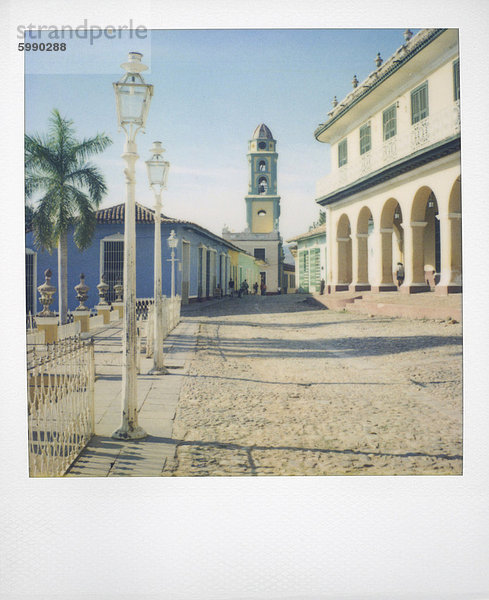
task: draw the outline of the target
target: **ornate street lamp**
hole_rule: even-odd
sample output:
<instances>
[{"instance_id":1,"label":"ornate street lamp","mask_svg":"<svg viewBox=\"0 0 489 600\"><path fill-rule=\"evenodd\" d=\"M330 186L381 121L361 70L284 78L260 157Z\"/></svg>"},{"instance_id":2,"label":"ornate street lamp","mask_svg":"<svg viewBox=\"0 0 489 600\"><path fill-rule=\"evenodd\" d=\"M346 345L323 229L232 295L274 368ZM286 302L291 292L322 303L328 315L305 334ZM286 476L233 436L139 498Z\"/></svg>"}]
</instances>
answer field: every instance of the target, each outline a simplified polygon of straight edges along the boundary
<instances>
[{"instance_id":1,"label":"ornate street lamp","mask_svg":"<svg viewBox=\"0 0 489 600\"><path fill-rule=\"evenodd\" d=\"M174 230L171 230L171 233L167 240L168 245L171 250L171 258L169 259L172 263L171 268L171 298L174 298L175 294L175 249L178 245L178 239L175 235Z\"/></svg>"},{"instance_id":2,"label":"ornate street lamp","mask_svg":"<svg viewBox=\"0 0 489 600\"><path fill-rule=\"evenodd\" d=\"M137 356L136 304L135 209L135 164L138 158L135 138L140 129L144 129L154 86L145 83L140 73L148 68L141 63L142 53L130 52L128 61L120 66L126 71L119 82L113 84L116 98L117 116L119 125L127 135L122 157L128 166L124 169L126 179L125 222L124 237L124 272L123 276L124 292L124 324L122 361L123 365L122 382L122 424L111 436L117 439L140 439L148 435L137 423L137 376L136 372Z\"/></svg>"},{"instance_id":3,"label":"ornate street lamp","mask_svg":"<svg viewBox=\"0 0 489 600\"><path fill-rule=\"evenodd\" d=\"M163 363L163 325L162 320L163 316L162 305L162 276L161 253L161 218L162 202L161 197L163 189L166 189L166 185L170 163L163 159L164 149L160 141L155 141L151 150L151 158L146 162L149 184L153 191L155 196L155 214L154 219L155 223L154 246L154 330L153 368L150 373L168 373Z\"/></svg>"}]
</instances>

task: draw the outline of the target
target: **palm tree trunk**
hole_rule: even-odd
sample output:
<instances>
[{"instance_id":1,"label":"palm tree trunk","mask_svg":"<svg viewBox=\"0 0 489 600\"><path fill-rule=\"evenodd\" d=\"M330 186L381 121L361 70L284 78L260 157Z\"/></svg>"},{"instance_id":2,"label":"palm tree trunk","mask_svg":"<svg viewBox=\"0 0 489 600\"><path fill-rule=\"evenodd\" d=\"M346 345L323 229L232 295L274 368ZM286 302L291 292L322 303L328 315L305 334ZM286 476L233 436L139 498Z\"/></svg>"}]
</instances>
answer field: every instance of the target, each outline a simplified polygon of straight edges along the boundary
<instances>
[{"instance_id":1,"label":"palm tree trunk","mask_svg":"<svg viewBox=\"0 0 489 600\"><path fill-rule=\"evenodd\" d=\"M59 305L59 321L61 325L65 324L67 321L67 309L68 307L67 286L67 234L65 231L60 237L58 243L58 283Z\"/></svg>"}]
</instances>

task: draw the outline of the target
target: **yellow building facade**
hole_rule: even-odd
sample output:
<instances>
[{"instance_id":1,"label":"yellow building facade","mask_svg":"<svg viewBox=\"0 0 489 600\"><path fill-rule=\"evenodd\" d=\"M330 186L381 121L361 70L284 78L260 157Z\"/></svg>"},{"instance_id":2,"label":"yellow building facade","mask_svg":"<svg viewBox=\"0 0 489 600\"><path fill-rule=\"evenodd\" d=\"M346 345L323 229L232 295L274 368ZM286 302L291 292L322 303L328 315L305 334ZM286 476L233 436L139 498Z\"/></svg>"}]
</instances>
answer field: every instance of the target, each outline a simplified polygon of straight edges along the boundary
<instances>
[{"instance_id":1,"label":"yellow building facade","mask_svg":"<svg viewBox=\"0 0 489 600\"><path fill-rule=\"evenodd\" d=\"M331 172L317 184L317 202L325 208L327 227L327 287L328 291L353 290L392 291L397 289L397 274L400 262L404 275L399 291L407 293L430 290L443 294L462 291L461 228L460 129L460 85L457 29L426 29L413 36L408 29L405 33L405 43L385 62L378 56L376 70L359 85L355 78L353 91L340 103L335 101L327 121L315 129L316 140L331 145Z\"/></svg>"}]
</instances>

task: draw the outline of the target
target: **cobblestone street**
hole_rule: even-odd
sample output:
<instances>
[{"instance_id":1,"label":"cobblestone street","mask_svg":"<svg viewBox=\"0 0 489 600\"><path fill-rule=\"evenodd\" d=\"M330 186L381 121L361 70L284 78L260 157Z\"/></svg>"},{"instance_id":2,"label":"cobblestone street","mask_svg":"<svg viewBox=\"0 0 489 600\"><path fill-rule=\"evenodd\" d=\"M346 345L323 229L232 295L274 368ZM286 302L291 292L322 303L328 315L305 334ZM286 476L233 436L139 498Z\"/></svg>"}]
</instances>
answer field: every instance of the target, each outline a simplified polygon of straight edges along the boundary
<instances>
[{"instance_id":1,"label":"cobblestone street","mask_svg":"<svg viewBox=\"0 0 489 600\"><path fill-rule=\"evenodd\" d=\"M269 475L361 475L462 474L462 341L460 324L361 315L321 310L301 295L283 296L246 296L203 306L190 306L187 319L200 322L197 351L183 386L176 414L172 437L177 446L176 459L166 465L162 475L193 476Z\"/></svg>"}]
</instances>

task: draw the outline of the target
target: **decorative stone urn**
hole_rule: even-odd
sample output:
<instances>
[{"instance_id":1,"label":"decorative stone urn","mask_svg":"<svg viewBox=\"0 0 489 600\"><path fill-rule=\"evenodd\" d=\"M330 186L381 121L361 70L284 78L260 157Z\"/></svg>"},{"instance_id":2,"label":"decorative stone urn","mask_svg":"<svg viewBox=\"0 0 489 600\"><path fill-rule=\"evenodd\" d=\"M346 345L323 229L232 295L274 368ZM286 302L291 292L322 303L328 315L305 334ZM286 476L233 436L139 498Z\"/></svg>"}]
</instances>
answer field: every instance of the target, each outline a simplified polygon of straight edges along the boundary
<instances>
[{"instance_id":1,"label":"decorative stone urn","mask_svg":"<svg viewBox=\"0 0 489 600\"><path fill-rule=\"evenodd\" d=\"M53 301L53 297L57 289L50 283L52 275L52 271L48 268L44 274L45 278L45 282L37 288L40 295L40 302L43 306L43 310L38 314L38 317L54 317L57 315L49 309L49 308Z\"/></svg>"},{"instance_id":2,"label":"decorative stone urn","mask_svg":"<svg viewBox=\"0 0 489 600\"><path fill-rule=\"evenodd\" d=\"M104 274L102 274L100 283L97 286L98 292L100 297L99 306L104 305L108 305L106 298L109 289L109 285L105 282L104 278Z\"/></svg>"},{"instance_id":3,"label":"decorative stone urn","mask_svg":"<svg viewBox=\"0 0 489 600\"><path fill-rule=\"evenodd\" d=\"M45 282L37 288L40 294L40 302L43 306L43 310L36 316L36 321L37 327L40 331L44 331L46 344L55 342L58 338L58 316L49 308L53 301L53 297L57 289L50 283L52 275L52 271L48 268L45 272Z\"/></svg>"},{"instance_id":4,"label":"decorative stone urn","mask_svg":"<svg viewBox=\"0 0 489 600\"><path fill-rule=\"evenodd\" d=\"M114 291L116 295L116 299L112 304L114 311L118 311L119 320L123 318L124 312L123 293L124 287L120 279L114 286Z\"/></svg>"},{"instance_id":5,"label":"decorative stone urn","mask_svg":"<svg viewBox=\"0 0 489 600\"><path fill-rule=\"evenodd\" d=\"M90 310L84 305L88 298L88 292L90 288L85 284L85 276L82 272L80 275L80 283L76 286L74 288L77 294L77 298L79 302L79 306L75 310L73 314L74 322L80 322L80 332L89 332L89 320Z\"/></svg>"},{"instance_id":6,"label":"decorative stone urn","mask_svg":"<svg viewBox=\"0 0 489 600\"><path fill-rule=\"evenodd\" d=\"M101 280L97 287L100 298L99 304L95 307L98 315L103 315L103 323L107 325L110 321L110 314L111 308L109 304L106 299L107 294L109 289L109 285L104 281L104 274L101 275Z\"/></svg>"},{"instance_id":7,"label":"decorative stone urn","mask_svg":"<svg viewBox=\"0 0 489 600\"><path fill-rule=\"evenodd\" d=\"M82 272L80 275L80 283L76 286L74 288L77 294L77 299L79 302L79 306L74 310L79 311L87 311L88 309L84 304L88 298L88 292L90 288L85 284L85 276Z\"/></svg>"}]
</instances>

